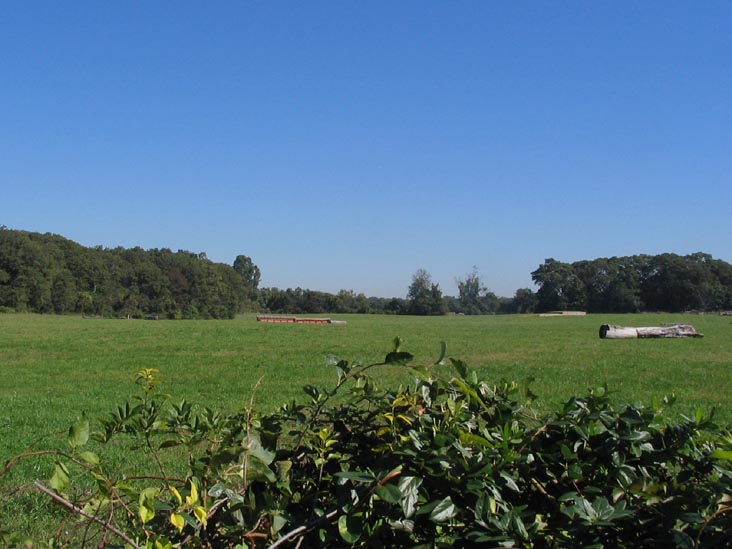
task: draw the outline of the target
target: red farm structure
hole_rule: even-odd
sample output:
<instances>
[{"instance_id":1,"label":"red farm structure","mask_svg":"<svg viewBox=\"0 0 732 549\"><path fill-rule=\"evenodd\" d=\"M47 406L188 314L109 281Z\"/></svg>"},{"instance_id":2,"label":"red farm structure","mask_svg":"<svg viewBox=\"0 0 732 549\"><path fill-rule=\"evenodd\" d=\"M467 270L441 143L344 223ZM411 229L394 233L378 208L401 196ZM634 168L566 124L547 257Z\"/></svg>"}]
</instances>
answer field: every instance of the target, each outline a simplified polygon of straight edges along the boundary
<instances>
[{"instance_id":1,"label":"red farm structure","mask_svg":"<svg viewBox=\"0 0 732 549\"><path fill-rule=\"evenodd\" d=\"M303 317L285 316L257 315L257 322L274 323L310 324L345 324L345 321L336 321L329 318L312 317L310 318Z\"/></svg>"}]
</instances>

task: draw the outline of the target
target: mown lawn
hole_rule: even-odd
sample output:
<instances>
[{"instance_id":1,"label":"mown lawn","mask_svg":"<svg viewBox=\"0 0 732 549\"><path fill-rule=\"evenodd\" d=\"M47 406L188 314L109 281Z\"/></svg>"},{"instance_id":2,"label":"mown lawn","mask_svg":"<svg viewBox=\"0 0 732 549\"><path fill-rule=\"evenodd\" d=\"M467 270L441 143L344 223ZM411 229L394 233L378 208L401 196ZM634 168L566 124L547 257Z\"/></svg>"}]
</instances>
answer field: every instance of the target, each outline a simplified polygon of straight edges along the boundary
<instances>
[{"instance_id":1,"label":"mown lawn","mask_svg":"<svg viewBox=\"0 0 732 549\"><path fill-rule=\"evenodd\" d=\"M415 354L417 363L428 364L438 358L441 340L447 343L448 355L461 358L489 379L522 381L533 377L532 390L540 396L538 405L549 412L560 401L606 383L618 401L644 403L674 392L678 398L676 412L690 414L698 407L717 410L718 420L732 422L732 320L728 317L655 314L548 318L533 316L442 317L428 318L364 315L335 316L349 322L345 325L313 325L259 324L251 314L231 321L169 321L97 320L74 317L0 314L0 463L30 447L61 447L70 421L83 412L95 419L136 394L134 375L140 368L158 368L164 380L163 388L177 400L184 399L230 412L249 404L255 384L260 383L254 395L255 409L265 412L302 395L303 384L332 386L336 374L325 363L326 356L377 363L385 356L395 335L404 338L403 349ZM48 478L51 465L43 460L25 461L0 480L0 516L21 527L43 518L33 516L39 495L27 493L21 500L8 494L31 480ZM669 322L691 322L706 338L683 340L599 340L597 332L602 323L648 326ZM381 367L373 374L383 386L410 382L405 367ZM115 459L121 462L135 458L128 448L120 448Z\"/></svg>"}]
</instances>

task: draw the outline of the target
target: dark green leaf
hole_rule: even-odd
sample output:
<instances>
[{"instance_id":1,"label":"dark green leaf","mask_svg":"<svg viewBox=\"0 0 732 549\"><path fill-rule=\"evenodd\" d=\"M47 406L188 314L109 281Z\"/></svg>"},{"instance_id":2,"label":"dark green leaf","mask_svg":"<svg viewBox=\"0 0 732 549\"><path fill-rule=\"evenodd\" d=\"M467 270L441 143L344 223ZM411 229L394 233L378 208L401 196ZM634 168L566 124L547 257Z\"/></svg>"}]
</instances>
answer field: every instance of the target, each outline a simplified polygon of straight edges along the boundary
<instances>
[{"instance_id":1,"label":"dark green leaf","mask_svg":"<svg viewBox=\"0 0 732 549\"><path fill-rule=\"evenodd\" d=\"M401 492L398 486L393 484L387 484L377 487L375 491L377 496L387 503L395 504L400 503L401 499Z\"/></svg>"},{"instance_id":2,"label":"dark green leaf","mask_svg":"<svg viewBox=\"0 0 732 549\"><path fill-rule=\"evenodd\" d=\"M265 463L255 455L249 455L247 461L247 479L250 481L261 481L276 482L277 478L274 472L270 469L266 463Z\"/></svg>"},{"instance_id":3,"label":"dark green leaf","mask_svg":"<svg viewBox=\"0 0 732 549\"><path fill-rule=\"evenodd\" d=\"M444 364L444 360L446 357L446 351L447 347L445 341L441 342L441 350L439 358L436 360L435 365L442 365Z\"/></svg>"},{"instance_id":4,"label":"dark green leaf","mask_svg":"<svg viewBox=\"0 0 732 549\"><path fill-rule=\"evenodd\" d=\"M385 364L397 365L401 365L406 364L411 361L414 357L411 353L405 352L392 352L386 355L385 361L384 359Z\"/></svg>"},{"instance_id":5,"label":"dark green leaf","mask_svg":"<svg viewBox=\"0 0 732 549\"><path fill-rule=\"evenodd\" d=\"M306 385L304 386L303 387L303 391L307 394L314 400L318 400L318 399L320 395L320 391L315 387L311 385Z\"/></svg>"},{"instance_id":6,"label":"dark green leaf","mask_svg":"<svg viewBox=\"0 0 732 549\"><path fill-rule=\"evenodd\" d=\"M350 471L348 472L337 472L334 476L339 480L339 484L344 484L347 480L355 483L364 483L368 484L374 482L375 478L373 474L360 471Z\"/></svg>"},{"instance_id":7,"label":"dark green leaf","mask_svg":"<svg viewBox=\"0 0 732 549\"><path fill-rule=\"evenodd\" d=\"M459 377L463 379L467 376L468 368L467 364L461 360L457 359L450 358L450 361L453 367L456 371L458 373Z\"/></svg>"}]
</instances>

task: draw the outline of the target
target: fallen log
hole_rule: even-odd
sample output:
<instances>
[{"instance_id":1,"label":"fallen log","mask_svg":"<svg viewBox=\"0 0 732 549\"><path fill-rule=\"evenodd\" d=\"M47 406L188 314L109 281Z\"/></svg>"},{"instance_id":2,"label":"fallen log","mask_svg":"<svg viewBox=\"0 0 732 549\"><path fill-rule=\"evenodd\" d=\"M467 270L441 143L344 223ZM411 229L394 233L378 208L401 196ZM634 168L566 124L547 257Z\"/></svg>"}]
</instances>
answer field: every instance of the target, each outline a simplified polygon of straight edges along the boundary
<instances>
[{"instance_id":1,"label":"fallen log","mask_svg":"<svg viewBox=\"0 0 732 549\"><path fill-rule=\"evenodd\" d=\"M703 337L703 334L697 332L694 327L688 324L675 324L665 325L658 327L625 327L621 326L604 324L600 326L599 335L600 339L622 339L645 338L676 338Z\"/></svg>"}]
</instances>

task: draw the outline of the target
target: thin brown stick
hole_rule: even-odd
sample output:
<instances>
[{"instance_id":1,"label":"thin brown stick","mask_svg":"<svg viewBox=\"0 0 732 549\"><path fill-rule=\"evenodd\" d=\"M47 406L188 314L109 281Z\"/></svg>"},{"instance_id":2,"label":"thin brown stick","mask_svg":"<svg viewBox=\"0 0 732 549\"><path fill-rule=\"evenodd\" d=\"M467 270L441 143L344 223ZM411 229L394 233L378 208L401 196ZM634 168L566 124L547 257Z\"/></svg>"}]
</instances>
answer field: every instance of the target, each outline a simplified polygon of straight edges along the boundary
<instances>
[{"instance_id":1,"label":"thin brown stick","mask_svg":"<svg viewBox=\"0 0 732 549\"><path fill-rule=\"evenodd\" d=\"M158 480L175 482L181 484L186 484L186 479L174 477L166 477L159 475L134 475L126 476L128 475L123 475L120 480L122 481L135 480Z\"/></svg>"},{"instance_id":2,"label":"thin brown stick","mask_svg":"<svg viewBox=\"0 0 732 549\"><path fill-rule=\"evenodd\" d=\"M725 513L732 511L732 506L723 507L719 509L708 518L704 523L700 529L696 538L696 545L698 546L700 543L701 537L704 531L709 524L719 516Z\"/></svg>"},{"instance_id":3,"label":"thin brown stick","mask_svg":"<svg viewBox=\"0 0 732 549\"><path fill-rule=\"evenodd\" d=\"M104 529L108 530L116 535L135 549L141 549L139 545L137 544L130 538L111 524L87 512L55 493L36 481L32 483L37 489L48 496L55 501L68 509L74 513L80 515L101 525Z\"/></svg>"},{"instance_id":4,"label":"thin brown stick","mask_svg":"<svg viewBox=\"0 0 732 549\"><path fill-rule=\"evenodd\" d=\"M159 456L152 443L151 436L149 432L145 432L144 437L148 448L150 452L153 456L156 462L161 473L161 478L170 492L171 487L169 478L166 472L163 464Z\"/></svg>"},{"instance_id":5,"label":"thin brown stick","mask_svg":"<svg viewBox=\"0 0 732 549\"><path fill-rule=\"evenodd\" d=\"M5 465L2 471L0 471L0 477L1 477L8 473L12 469L16 462L23 458L36 456L47 455L58 455L59 452L56 450L44 450L42 451L32 451L19 454L16 455L7 460Z\"/></svg>"},{"instance_id":6,"label":"thin brown stick","mask_svg":"<svg viewBox=\"0 0 732 549\"><path fill-rule=\"evenodd\" d=\"M271 545L270 545L268 549L274 549L300 534L305 532L317 526L334 518L338 513L338 509L333 509L328 513L320 517L315 521L309 524L298 527L288 533Z\"/></svg>"}]
</instances>

